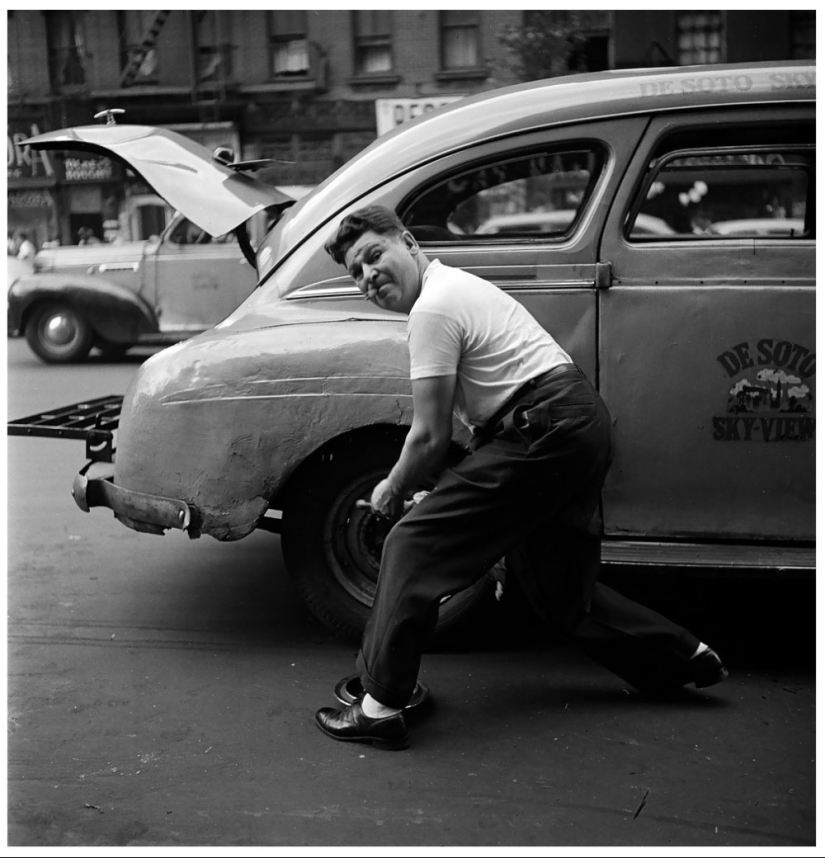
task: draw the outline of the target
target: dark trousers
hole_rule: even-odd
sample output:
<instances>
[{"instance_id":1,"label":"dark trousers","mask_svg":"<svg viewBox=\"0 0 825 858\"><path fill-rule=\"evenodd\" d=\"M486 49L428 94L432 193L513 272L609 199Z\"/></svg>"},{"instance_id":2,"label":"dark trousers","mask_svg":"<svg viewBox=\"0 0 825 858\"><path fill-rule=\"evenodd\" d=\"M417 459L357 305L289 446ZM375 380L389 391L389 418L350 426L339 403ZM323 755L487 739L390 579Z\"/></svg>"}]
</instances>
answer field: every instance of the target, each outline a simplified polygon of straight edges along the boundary
<instances>
[{"instance_id":1,"label":"dark trousers","mask_svg":"<svg viewBox=\"0 0 825 858\"><path fill-rule=\"evenodd\" d=\"M445 471L432 492L395 525L385 542L376 596L357 662L364 688L383 705L404 707L415 688L424 645L436 624L440 600L472 585L505 555L508 577L514 576L541 617L596 660L636 686L666 682L693 653L700 642L686 630L599 583L600 541L596 512L612 453L610 416L598 393L577 367L567 365L518 398L514 407L483 434L478 448L456 466Z\"/></svg>"}]
</instances>

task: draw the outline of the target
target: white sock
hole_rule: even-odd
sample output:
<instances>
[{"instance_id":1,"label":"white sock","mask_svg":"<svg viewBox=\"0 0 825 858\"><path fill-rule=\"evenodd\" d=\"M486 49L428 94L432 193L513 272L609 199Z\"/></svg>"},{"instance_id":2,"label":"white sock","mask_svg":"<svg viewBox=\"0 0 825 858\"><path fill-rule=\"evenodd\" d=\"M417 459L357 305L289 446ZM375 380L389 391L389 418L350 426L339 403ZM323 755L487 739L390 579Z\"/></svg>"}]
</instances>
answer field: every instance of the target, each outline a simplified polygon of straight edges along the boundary
<instances>
[{"instance_id":1,"label":"white sock","mask_svg":"<svg viewBox=\"0 0 825 858\"><path fill-rule=\"evenodd\" d=\"M378 701L366 692L361 702L362 709L365 715L370 718L383 718L397 714L402 710L388 707Z\"/></svg>"},{"instance_id":2,"label":"white sock","mask_svg":"<svg viewBox=\"0 0 825 858\"><path fill-rule=\"evenodd\" d=\"M705 644L700 642L696 650L690 658L694 658L710 648Z\"/></svg>"}]
</instances>

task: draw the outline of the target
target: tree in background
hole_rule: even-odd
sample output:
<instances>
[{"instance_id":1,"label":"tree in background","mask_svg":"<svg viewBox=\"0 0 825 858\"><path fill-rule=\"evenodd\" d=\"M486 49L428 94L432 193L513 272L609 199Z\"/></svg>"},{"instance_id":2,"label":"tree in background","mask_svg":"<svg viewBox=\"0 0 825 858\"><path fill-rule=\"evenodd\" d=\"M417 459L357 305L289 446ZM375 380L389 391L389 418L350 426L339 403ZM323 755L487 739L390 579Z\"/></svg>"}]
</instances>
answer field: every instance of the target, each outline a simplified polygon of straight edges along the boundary
<instances>
[{"instance_id":1,"label":"tree in background","mask_svg":"<svg viewBox=\"0 0 825 858\"><path fill-rule=\"evenodd\" d=\"M499 36L500 43L509 49L512 59L504 64L507 71L521 81L527 81L563 75L587 70L582 49L589 39L582 31L585 21L581 12L570 11L530 11L525 14L524 26L509 26L504 28Z\"/></svg>"}]
</instances>

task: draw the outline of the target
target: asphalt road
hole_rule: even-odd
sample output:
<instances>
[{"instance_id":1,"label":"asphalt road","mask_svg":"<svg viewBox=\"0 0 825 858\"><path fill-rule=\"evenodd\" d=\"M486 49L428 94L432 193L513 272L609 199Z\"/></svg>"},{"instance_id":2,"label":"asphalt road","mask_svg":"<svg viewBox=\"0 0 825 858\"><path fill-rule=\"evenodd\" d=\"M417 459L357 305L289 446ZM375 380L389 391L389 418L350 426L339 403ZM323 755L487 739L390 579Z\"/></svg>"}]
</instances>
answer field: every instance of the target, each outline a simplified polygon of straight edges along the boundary
<instances>
[{"instance_id":1,"label":"asphalt road","mask_svg":"<svg viewBox=\"0 0 825 858\"><path fill-rule=\"evenodd\" d=\"M395 754L328 740L312 724L314 709L332 704L335 681L352 670L355 646L335 640L306 616L285 573L277 537L260 532L232 545L175 534L159 537L134 533L100 510L82 514L70 498L71 479L85 461L82 441L9 438L8 477L8 846L431 846L752 847L812 846L815 842L815 599L811 583L629 575L613 583L685 623L722 652L732 671L727 683L668 702L648 700L541 629L512 592L470 631L465 646L426 655L422 677L431 689L432 707L414 720L411 749ZM121 393L147 351L111 364L96 358L78 367L46 367L30 354L23 340L8 341L8 410L10 419L106 393Z\"/></svg>"}]
</instances>

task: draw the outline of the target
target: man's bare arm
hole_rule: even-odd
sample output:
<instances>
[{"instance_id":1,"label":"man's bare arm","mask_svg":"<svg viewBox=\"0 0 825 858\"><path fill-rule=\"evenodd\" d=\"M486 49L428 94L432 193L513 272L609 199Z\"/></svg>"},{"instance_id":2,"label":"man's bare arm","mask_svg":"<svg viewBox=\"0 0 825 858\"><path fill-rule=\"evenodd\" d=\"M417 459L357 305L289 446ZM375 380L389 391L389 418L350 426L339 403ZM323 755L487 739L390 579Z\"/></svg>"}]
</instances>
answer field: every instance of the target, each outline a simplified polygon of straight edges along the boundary
<instances>
[{"instance_id":1,"label":"man's bare arm","mask_svg":"<svg viewBox=\"0 0 825 858\"><path fill-rule=\"evenodd\" d=\"M411 428L408 434L398 461L392 469L388 477L376 486L371 499L372 508L382 514L395 517L401 513L405 496L441 464L448 450L452 434L452 416L455 392L456 375L448 375L412 380L414 414Z\"/></svg>"}]
</instances>

